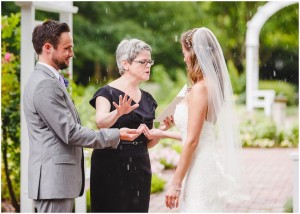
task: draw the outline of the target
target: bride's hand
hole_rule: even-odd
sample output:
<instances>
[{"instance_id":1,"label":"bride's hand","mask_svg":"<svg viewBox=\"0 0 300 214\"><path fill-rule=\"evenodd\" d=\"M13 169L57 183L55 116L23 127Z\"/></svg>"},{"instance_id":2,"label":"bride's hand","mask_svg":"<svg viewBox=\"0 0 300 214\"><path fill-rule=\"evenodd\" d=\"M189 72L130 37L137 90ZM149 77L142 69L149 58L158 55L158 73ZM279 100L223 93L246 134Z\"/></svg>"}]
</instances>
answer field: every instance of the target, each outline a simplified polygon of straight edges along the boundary
<instances>
[{"instance_id":1,"label":"bride's hand","mask_svg":"<svg viewBox=\"0 0 300 214\"><path fill-rule=\"evenodd\" d=\"M123 116L122 115L130 113L130 112L135 109L140 105L138 104L131 105L133 99L131 98L128 99L128 97L126 93L125 95L122 99L122 95L119 96L119 105L114 102L113 103L113 104L115 107L119 116Z\"/></svg>"},{"instance_id":2,"label":"bride's hand","mask_svg":"<svg viewBox=\"0 0 300 214\"><path fill-rule=\"evenodd\" d=\"M179 199L181 191L181 188L177 188L173 185L171 185L168 190L166 194L165 201L166 207L171 208L169 209L176 208L177 208L179 204Z\"/></svg>"},{"instance_id":3,"label":"bride's hand","mask_svg":"<svg viewBox=\"0 0 300 214\"><path fill-rule=\"evenodd\" d=\"M174 124L174 120L173 115L170 117L166 117L163 122L160 123L160 125L159 129L165 131L172 127Z\"/></svg>"}]
</instances>

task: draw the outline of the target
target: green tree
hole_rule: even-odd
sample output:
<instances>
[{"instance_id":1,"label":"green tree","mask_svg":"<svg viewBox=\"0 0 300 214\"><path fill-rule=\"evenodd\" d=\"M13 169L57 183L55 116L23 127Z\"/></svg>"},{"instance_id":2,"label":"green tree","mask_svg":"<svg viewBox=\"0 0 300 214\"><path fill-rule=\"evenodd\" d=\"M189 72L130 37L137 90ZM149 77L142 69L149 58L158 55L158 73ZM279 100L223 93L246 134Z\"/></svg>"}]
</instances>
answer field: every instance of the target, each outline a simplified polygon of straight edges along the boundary
<instances>
[{"instance_id":1,"label":"green tree","mask_svg":"<svg viewBox=\"0 0 300 214\"><path fill-rule=\"evenodd\" d=\"M262 28L260 36L260 51L259 55L260 63L260 79L267 80L281 80L293 83L295 85L299 86L299 33L298 29L299 23L299 4L293 4L279 11L270 18Z\"/></svg>"},{"instance_id":2,"label":"green tree","mask_svg":"<svg viewBox=\"0 0 300 214\"><path fill-rule=\"evenodd\" d=\"M2 42L1 46L2 72L1 95L2 135L2 142L1 146L3 163L2 164L2 174L6 176L1 177L2 188L1 199L10 199L14 208L18 212L20 212L20 207L19 203L20 199L20 68L19 70L20 59L18 54L14 54L11 50L19 52L20 46L20 13L12 14L9 17L5 16L2 17L2 36L1 38Z\"/></svg>"},{"instance_id":3,"label":"green tree","mask_svg":"<svg viewBox=\"0 0 300 214\"><path fill-rule=\"evenodd\" d=\"M233 61L235 66L241 74L244 69L243 65L244 55L244 44L245 40L246 24L261 3L233 2L74 2L75 5L79 7L78 13L74 15L74 28L75 52L80 61L74 60L74 67L75 79L85 84L88 80L96 78L100 81L104 81L117 76L114 53L117 45L124 37L137 37L149 43L153 49L153 57L158 65L160 64L167 68L169 74L173 81L176 80L176 69L185 67L182 57L179 41L182 32L192 28L206 26L214 31L224 49L225 58Z\"/></svg>"}]
</instances>

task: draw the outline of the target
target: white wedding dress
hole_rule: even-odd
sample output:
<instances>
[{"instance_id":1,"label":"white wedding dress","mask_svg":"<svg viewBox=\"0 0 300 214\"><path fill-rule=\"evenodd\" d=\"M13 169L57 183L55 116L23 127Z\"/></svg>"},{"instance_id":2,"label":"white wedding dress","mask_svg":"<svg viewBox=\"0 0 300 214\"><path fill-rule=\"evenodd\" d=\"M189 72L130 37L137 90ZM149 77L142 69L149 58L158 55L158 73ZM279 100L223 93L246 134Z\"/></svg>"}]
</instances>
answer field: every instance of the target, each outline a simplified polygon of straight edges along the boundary
<instances>
[{"instance_id":1,"label":"white wedding dress","mask_svg":"<svg viewBox=\"0 0 300 214\"><path fill-rule=\"evenodd\" d=\"M217 149L214 142L216 138L213 124L205 120L201 133L198 145L193 155L192 161L188 171L183 182L180 203L180 210L183 212L223 212L225 202L224 197L222 197L224 175L222 175L222 168L218 156ZM182 135L182 142L185 142L187 135L188 107L186 103L179 103L176 108L174 115L174 120L177 127Z\"/></svg>"}]
</instances>

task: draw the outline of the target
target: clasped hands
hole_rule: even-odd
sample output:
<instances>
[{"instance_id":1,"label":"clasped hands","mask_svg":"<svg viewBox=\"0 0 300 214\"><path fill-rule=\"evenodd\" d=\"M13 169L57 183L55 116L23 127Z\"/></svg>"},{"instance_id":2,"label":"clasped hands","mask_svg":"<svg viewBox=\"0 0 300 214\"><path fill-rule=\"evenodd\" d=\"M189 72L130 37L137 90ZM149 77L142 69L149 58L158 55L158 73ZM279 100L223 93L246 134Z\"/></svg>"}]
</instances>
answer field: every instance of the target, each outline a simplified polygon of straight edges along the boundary
<instances>
[{"instance_id":1,"label":"clasped hands","mask_svg":"<svg viewBox=\"0 0 300 214\"><path fill-rule=\"evenodd\" d=\"M121 128L120 131L120 139L125 140L132 141L138 137L139 135L143 133L149 140L151 140L155 138L161 137L162 131L166 131L167 130L174 125L174 120L172 115L171 117L169 117L165 118L163 122L161 122L160 126L157 130L156 128L150 129L144 124L141 124L137 129ZM131 98L128 99L128 97L126 93L123 98L121 94L119 97L119 104L113 102L114 107L115 106L117 113L119 117L125 114L129 113L138 107L139 107L139 104L137 103L133 105L131 105L133 99Z\"/></svg>"}]
</instances>

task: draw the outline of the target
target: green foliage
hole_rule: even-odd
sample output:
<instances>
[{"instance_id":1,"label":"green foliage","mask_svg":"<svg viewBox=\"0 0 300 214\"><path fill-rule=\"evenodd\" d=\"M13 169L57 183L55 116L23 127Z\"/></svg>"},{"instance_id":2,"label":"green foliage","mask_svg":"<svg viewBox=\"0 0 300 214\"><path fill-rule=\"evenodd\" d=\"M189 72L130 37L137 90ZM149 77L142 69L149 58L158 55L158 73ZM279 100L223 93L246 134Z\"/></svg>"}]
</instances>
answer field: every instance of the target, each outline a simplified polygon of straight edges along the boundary
<instances>
[{"instance_id":1,"label":"green foliage","mask_svg":"<svg viewBox=\"0 0 300 214\"><path fill-rule=\"evenodd\" d=\"M90 191L90 187L86 192L86 201L87 205L86 203L87 211L86 209L87 213L89 213L91 212L91 206Z\"/></svg>"},{"instance_id":2,"label":"green foliage","mask_svg":"<svg viewBox=\"0 0 300 214\"><path fill-rule=\"evenodd\" d=\"M269 118L266 117L262 119L258 119L256 124L254 128L254 132L256 137L256 139L261 139L266 138L270 139L274 138L274 137L276 133L276 126L273 121Z\"/></svg>"},{"instance_id":3,"label":"green foliage","mask_svg":"<svg viewBox=\"0 0 300 214\"><path fill-rule=\"evenodd\" d=\"M284 205L284 212L287 213L293 213L293 199L292 198L288 198Z\"/></svg>"},{"instance_id":4,"label":"green foliage","mask_svg":"<svg viewBox=\"0 0 300 214\"><path fill-rule=\"evenodd\" d=\"M166 181L158 176L159 175L153 174L152 175L151 189L151 193L155 193L160 192L164 190L164 186L166 183Z\"/></svg>"},{"instance_id":5,"label":"green foliage","mask_svg":"<svg viewBox=\"0 0 300 214\"><path fill-rule=\"evenodd\" d=\"M167 73L172 81L177 78L174 71L179 68L182 72L185 65L182 59L179 41L181 33L192 28L205 26L212 29L221 44L226 60L231 60L239 73L245 72L245 38L247 27L247 23L265 2L186 2L74 2L74 5L80 8L77 14L74 15L74 26L75 52L80 61L74 61L74 72L76 77L75 81L87 84L89 76L93 82L96 76L100 76L100 81L106 81L111 78L118 76L115 61L115 51L118 44L123 38L131 38L135 37L143 40L150 44L153 49L152 56L156 63L161 64L168 69ZM293 6L292 13L288 14L289 18L288 20L297 18L297 12ZM293 29L297 28L298 24L292 21L289 28ZM286 13L284 9L281 17L287 17ZM295 39L295 34L288 39ZM280 32L279 28L275 28L276 32ZM101 68L96 69L99 64ZM82 69L86 71L81 74ZM284 25L280 28L287 28ZM287 48L286 53L290 51ZM110 76L105 79L106 75Z\"/></svg>"},{"instance_id":6,"label":"green foliage","mask_svg":"<svg viewBox=\"0 0 300 214\"><path fill-rule=\"evenodd\" d=\"M73 99L81 119L82 125L86 126L90 128L95 129L96 128L95 121L95 115L96 111L95 110L89 103L90 100L98 89L97 85L92 85L92 84L86 87L82 86L79 86L74 84L73 86L72 84L72 97Z\"/></svg>"},{"instance_id":7,"label":"green foliage","mask_svg":"<svg viewBox=\"0 0 300 214\"><path fill-rule=\"evenodd\" d=\"M18 55L19 54L18 52L20 49L20 28L19 23L20 25L20 20L21 14L19 13L12 14L9 16L3 16L1 21L2 25L1 37L2 41L5 41L3 45L5 45L3 46L9 45L11 49L15 51L14 53Z\"/></svg>"},{"instance_id":8,"label":"green foliage","mask_svg":"<svg viewBox=\"0 0 300 214\"><path fill-rule=\"evenodd\" d=\"M171 148L177 152L178 154L182 154L181 153L183 146L182 142L177 142L179 143L172 143Z\"/></svg>"},{"instance_id":9,"label":"green foliage","mask_svg":"<svg viewBox=\"0 0 300 214\"><path fill-rule=\"evenodd\" d=\"M161 164L164 165L165 170L166 169L173 169L176 167L172 164L167 162L166 159L167 158L162 158L160 161Z\"/></svg>"},{"instance_id":10,"label":"green foliage","mask_svg":"<svg viewBox=\"0 0 300 214\"><path fill-rule=\"evenodd\" d=\"M299 129L298 125L293 126L290 130L286 131L287 130L282 130L278 131L277 135L276 136L276 144L280 146L281 147L296 147L298 146L299 138Z\"/></svg>"},{"instance_id":11,"label":"green foliage","mask_svg":"<svg viewBox=\"0 0 300 214\"><path fill-rule=\"evenodd\" d=\"M259 7L265 5L267 2L223 2L217 1L213 2L207 1L196 2L192 1L166 2L109 2L101 1L97 2L81 1L75 1L74 5L79 7L79 11L73 17L74 23L73 27L76 59L74 61L74 79L77 84L88 85L90 79L93 83L102 82L106 83L109 79L118 77L115 60L115 51L118 44L123 38L131 38L135 37L144 40L152 46L153 50L152 56L156 63L161 64L166 68L171 80L176 80L176 75L173 71L179 68L182 72L185 65L182 59L179 41L181 33L192 28L205 26L211 29L219 40L225 56L226 61L232 61L239 74L245 73L245 39L247 27L247 22L253 18ZM260 55L259 53L261 79L276 79L285 80L298 85L299 55L298 51L299 43L298 37L299 11L299 4L296 3L279 11L270 17L263 26L260 35ZM21 9L12 2L1 2L2 8L2 14L6 15ZM36 18L42 21L55 15L43 14L37 11ZM273 76L274 71L276 71L276 76Z\"/></svg>"},{"instance_id":12,"label":"green foliage","mask_svg":"<svg viewBox=\"0 0 300 214\"><path fill-rule=\"evenodd\" d=\"M246 88L246 72L244 72L240 74L234 64L232 60L229 60L227 63L229 75L230 75L231 82L234 94L240 94L244 92Z\"/></svg>"},{"instance_id":13,"label":"green foliage","mask_svg":"<svg viewBox=\"0 0 300 214\"><path fill-rule=\"evenodd\" d=\"M244 147L260 147L264 148L273 147L297 147L299 139L298 132L299 132L298 123L297 123L290 128L281 130L282 129L277 129L275 123L269 117L265 116L263 112L257 111L247 115L243 114L240 124L240 131L242 143Z\"/></svg>"},{"instance_id":14,"label":"green foliage","mask_svg":"<svg viewBox=\"0 0 300 214\"><path fill-rule=\"evenodd\" d=\"M272 16L269 19L262 27L260 35L260 48L259 52L260 58L260 79L270 79L285 80L294 84L298 86L299 76L299 30L294 27L299 25L299 3L296 3L280 10Z\"/></svg>"},{"instance_id":15,"label":"green foliage","mask_svg":"<svg viewBox=\"0 0 300 214\"><path fill-rule=\"evenodd\" d=\"M1 183L1 198L11 200L14 207L19 212L19 206L18 201L20 201L20 67L20 59L18 54L14 54L12 51L19 50L20 44L20 29L19 25L20 19L20 13L14 14L8 17L6 16L2 17L2 25L1 64L2 73L1 98L2 141L1 145L2 157L2 164L1 168L2 172Z\"/></svg>"},{"instance_id":16,"label":"green foliage","mask_svg":"<svg viewBox=\"0 0 300 214\"><path fill-rule=\"evenodd\" d=\"M295 86L289 83L281 81L259 81L259 89L265 90L266 89L271 89L275 91L276 93L276 95L284 95L288 100L287 104L289 105L293 105L297 104L296 101L296 90Z\"/></svg>"}]
</instances>

